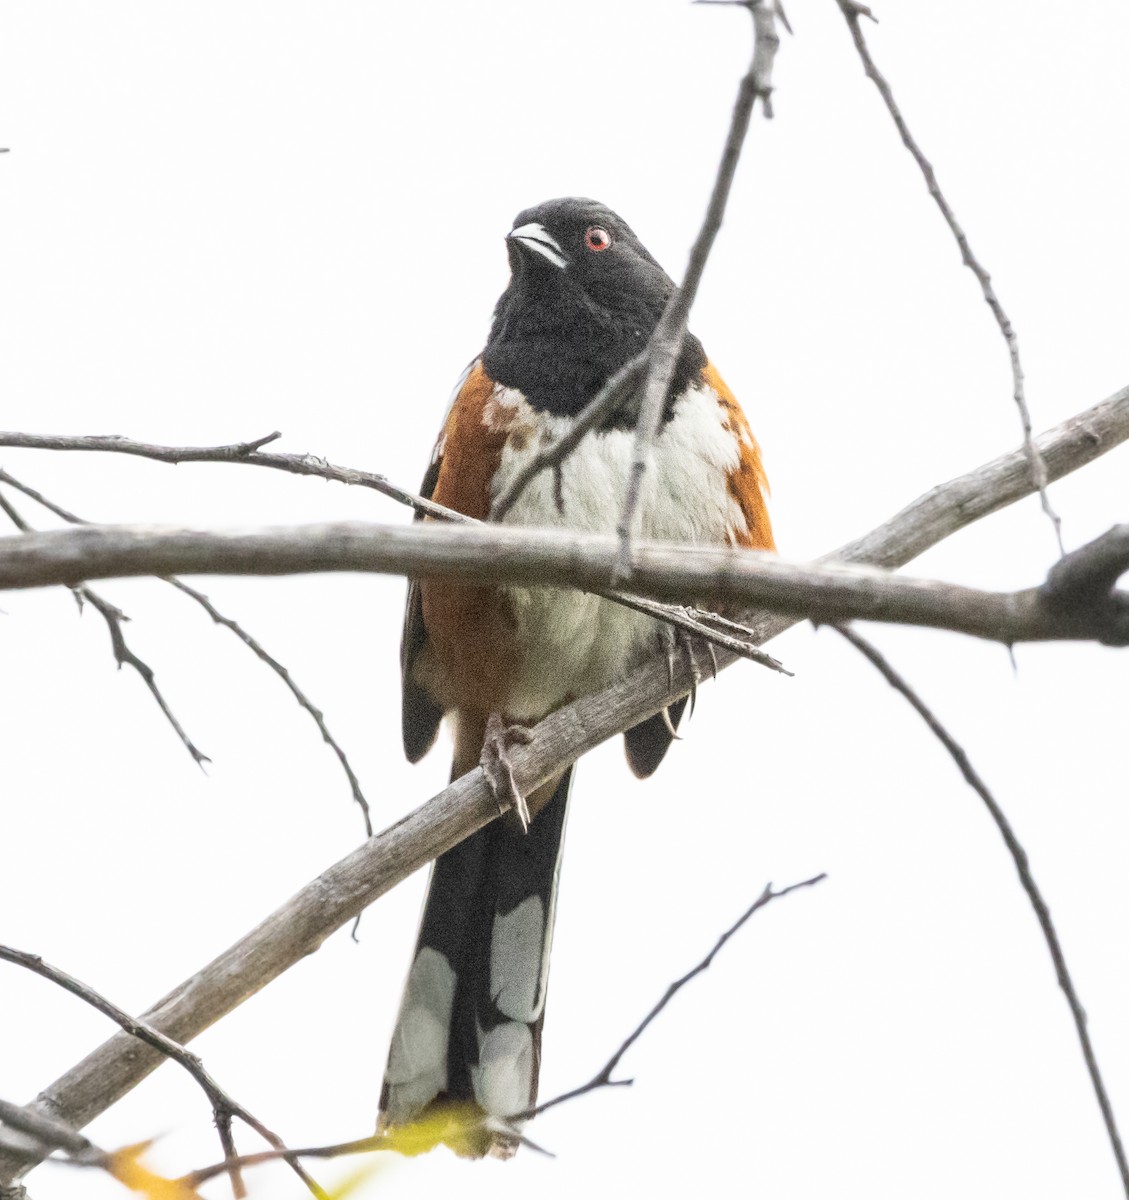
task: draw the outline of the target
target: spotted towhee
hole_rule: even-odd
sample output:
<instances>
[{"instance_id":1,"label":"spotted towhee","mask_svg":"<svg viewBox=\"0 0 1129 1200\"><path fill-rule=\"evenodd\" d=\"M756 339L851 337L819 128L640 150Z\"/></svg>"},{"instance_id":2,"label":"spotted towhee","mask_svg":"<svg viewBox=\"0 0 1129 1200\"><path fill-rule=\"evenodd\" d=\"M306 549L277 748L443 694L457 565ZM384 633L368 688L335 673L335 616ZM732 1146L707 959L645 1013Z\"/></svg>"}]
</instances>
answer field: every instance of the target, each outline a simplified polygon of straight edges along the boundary
<instances>
[{"instance_id":1,"label":"spotted towhee","mask_svg":"<svg viewBox=\"0 0 1129 1200\"><path fill-rule=\"evenodd\" d=\"M505 820L494 822L436 861L390 1051L381 1100L381 1128L400 1125L437 1106L470 1104L494 1119L525 1111L535 1101L557 883L572 767L530 799L536 815L526 834ZM490 519L492 503L540 446L564 433L605 382L645 346L675 286L625 222L605 206L583 198L552 200L521 213L506 240L512 276L495 309L487 345L459 382L421 490L425 496L475 518ZM468 586L424 581L409 588L402 646L404 746L413 763L428 752L444 714L453 717L454 779L478 765L490 716L529 725L578 696L605 688L660 644L655 620L593 595L573 590ZM639 505L639 533L653 539L773 549L760 454L742 411L695 337L686 333ZM616 528L632 458L633 416L623 407L586 436L558 470L537 475L503 518L509 523L610 533ZM628 760L637 776L648 776L662 761L684 706L685 699L624 733ZM482 1134L461 1147L465 1152L511 1154L516 1142L501 1122L484 1121Z\"/></svg>"}]
</instances>

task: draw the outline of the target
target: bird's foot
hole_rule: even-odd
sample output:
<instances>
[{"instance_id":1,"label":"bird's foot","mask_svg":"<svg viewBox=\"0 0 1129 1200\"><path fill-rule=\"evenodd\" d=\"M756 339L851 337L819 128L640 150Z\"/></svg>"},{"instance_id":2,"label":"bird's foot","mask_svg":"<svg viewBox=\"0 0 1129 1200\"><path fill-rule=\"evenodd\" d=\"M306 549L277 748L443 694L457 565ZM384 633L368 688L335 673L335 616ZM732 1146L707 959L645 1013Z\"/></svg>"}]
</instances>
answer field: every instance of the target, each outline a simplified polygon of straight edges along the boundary
<instances>
[{"instance_id":1,"label":"bird's foot","mask_svg":"<svg viewBox=\"0 0 1129 1200\"><path fill-rule=\"evenodd\" d=\"M533 739L532 729L519 724L507 724L499 713L491 713L487 721L480 763L502 815L512 813L520 825L523 832L527 832L530 820L528 804L516 783L509 751L513 745L529 745Z\"/></svg>"}]
</instances>

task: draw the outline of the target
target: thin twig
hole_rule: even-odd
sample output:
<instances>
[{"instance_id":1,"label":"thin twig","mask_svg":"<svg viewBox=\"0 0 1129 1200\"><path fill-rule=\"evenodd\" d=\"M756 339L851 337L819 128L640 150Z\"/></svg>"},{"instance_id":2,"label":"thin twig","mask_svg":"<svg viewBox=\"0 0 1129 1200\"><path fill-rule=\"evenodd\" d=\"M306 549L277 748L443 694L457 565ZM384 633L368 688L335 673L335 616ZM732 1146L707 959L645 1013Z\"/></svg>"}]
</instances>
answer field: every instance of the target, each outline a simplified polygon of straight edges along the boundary
<instances>
[{"instance_id":1,"label":"thin twig","mask_svg":"<svg viewBox=\"0 0 1129 1200\"><path fill-rule=\"evenodd\" d=\"M442 507L394 485L382 475L335 465L318 456L262 452L260 447L282 436L277 432L249 442L213 447L176 447L140 442L119 436L63 436L0 432L0 447L86 452L106 452L123 454L176 465L182 463L234 463L258 466L375 490L426 515L442 516L446 513Z\"/></svg>"},{"instance_id":2,"label":"thin twig","mask_svg":"<svg viewBox=\"0 0 1129 1200\"><path fill-rule=\"evenodd\" d=\"M370 807L359 781L344 750L330 732L322 712L295 682L287 668L270 654L255 638L236 621L218 611L207 596L177 578L165 576L163 580L191 598L218 624L227 628L279 676L303 709L308 713L320 732L324 741L333 750L348 780L354 800L361 809L367 836L371 837L374 832Z\"/></svg>"},{"instance_id":3,"label":"thin twig","mask_svg":"<svg viewBox=\"0 0 1129 1200\"><path fill-rule=\"evenodd\" d=\"M963 262L974 274L1007 346L1013 381L1013 396L1021 421L1024 446L1043 511L1052 523L1060 554L1065 555L1060 518L1052 506L1048 494L1049 481L1046 464L1034 441L1030 414L1026 399L1024 375L1016 332L995 291L990 275L972 251L968 238L939 184L934 169L914 137L894 97L889 83L876 66L861 28L860 17L875 19L869 9L853 0L835 0L846 21L866 74L875 84L904 144L918 165L929 191L957 243Z\"/></svg>"},{"instance_id":4,"label":"thin twig","mask_svg":"<svg viewBox=\"0 0 1129 1200\"><path fill-rule=\"evenodd\" d=\"M113 653L119 669L124 665L132 667L142 679L164 715L197 765L202 768L212 760L195 745L171 709L157 683L153 669L130 648L124 636L123 623L130 619L124 612L84 584L76 590L82 600L90 604L103 618L109 631Z\"/></svg>"},{"instance_id":5,"label":"thin twig","mask_svg":"<svg viewBox=\"0 0 1129 1200\"><path fill-rule=\"evenodd\" d=\"M508 1118L513 1123L530 1119L573 1098L605 1086L629 1086L633 1080L613 1080L612 1075L625 1053L640 1037L675 995L691 980L708 969L713 960L732 936L759 910L773 901L799 889L813 886L828 878L825 872L774 892L769 883L760 895L732 926L722 934L705 958L679 979L670 984L660 999L641 1022L621 1044L600 1070L587 1083Z\"/></svg>"},{"instance_id":6,"label":"thin twig","mask_svg":"<svg viewBox=\"0 0 1129 1200\"><path fill-rule=\"evenodd\" d=\"M212 760L197 748L169 706L156 682L155 675L151 667L131 650L126 640L122 626L130 617L84 583L71 588L81 611L85 603L89 603L102 617L109 631L113 653L119 669L124 665L130 665L142 678L166 719L199 767ZM35 530L0 492L0 508L22 533L31 534ZM22 490L26 490L6 472L0 469L0 480Z\"/></svg>"},{"instance_id":7,"label":"thin twig","mask_svg":"<svg viewBox=\"0 0 1129 1200\"><path fill-rule=\"evenodd\" d=\"M794 675L780 661L763 650L754 641L754 632L738 622L728 620L717 613L690 607L664 603L628 593L609 591L600 594L624 606L652 616L658 620L704 639L708 645L716 645L729 650L743 658L790 677Z\"/></svg>"},{"instance_id":8,"label":"thin twig","mask_svg":"<svg viewBox=\"0 0 1129 1200\"><path fill-rule=\"evenodd\" d=\"M165 576L163 581L190 597L217 623L227 628L280 677L300 705L311 717L325 741L336 755L348 779L354 800L361 808L367 836L374 835L370 807L355 773L344 750L330 732L323 713L301 689L293 679L288 669L268 652L265 647L236 621L226 616L215 607L207 596L176 578ZM76 525L86 525L90 522L59 505L6 471L0 468L0 481L18 490L67 522ZM83 593L75 592L81 601Z\"/></svg>"},{"instance_id":9,"label":"thin twig","mask_svg":"<svg viewBox=\"0 0 1129 1200\"><path fill-rule=\"evenodd\" d=\"M754 49L749 69L740 83L728 134L703 222L694 243L682 284L671 296L647 346L648 367L635 434L632 462L617 531L620 549L613 579L621 581L630 574L633 527L644 478L659 429L667 396L684 341L689 315L715 239L718 234L756 99L761 98L766 117L771 116L772 67L779 38L775 30L775 13L766 1L749 0L754 27Z\"/></svg>"},{"instance_id":10,"label":"thin twig","mask_svg":"<svg viewBox=\"0 0 1129 1200\"><path fill-rule=\"evenodd\" d=\"M1073 1019L1082 1053L1102 1115L1125 1193L1129 1198L1129 1166L1121 1140L1110 1100L1105 1088L1087 1026L1087 1018L1067 967L1062 947L1047 904L1033 877L1027 855L1005 813L971 763L967 754L908 683L873 645L849 627L835 625L836 631L864 655L894 689L908 701L952 758L967 783L981 798L997 828L1012 858L1020 880L1037 918L1053 963L1059 985L1066 997Z\"/></svg>"},{"instance_id":11,"label":"thin twig","mask_svg":"<svg viewBox=\"0 0 1129 1200\"><path fill-rule=\"evenodd\" d=\"M212 1106L217 1127L224 1145L225 1159L236 1159L230 1129L232 1116L238 1117L276 1149L319 1200L330 1200L325 1192L305 1171L281 1138L223 1090L205 1068L201 1059L185 1047L146 1023L125 1012L91 987L60 969L45 962L40 956L0 944L0 958L22 967L56 984L85 1002L119 1025L124 1030L182 1066L200 1085ZM234 1174L233 1187L237 1196L246 1195Z\"/></svg>"},{"instance_id":12,"label":"thin twig","mask_svg":"<svg viewBox=\"0 0 1129 1200\"><path fill-rule=\"evenodd\" d=\"M597 394L580 412L565 433L542 447L522 468L491 506L490 520L501 521L532 480L546 468L558 468L589 432L603 421L642 382L644 369L648 360L648 353L646 349L636 355L614 373Z\"/></svg>"}]
</instances>

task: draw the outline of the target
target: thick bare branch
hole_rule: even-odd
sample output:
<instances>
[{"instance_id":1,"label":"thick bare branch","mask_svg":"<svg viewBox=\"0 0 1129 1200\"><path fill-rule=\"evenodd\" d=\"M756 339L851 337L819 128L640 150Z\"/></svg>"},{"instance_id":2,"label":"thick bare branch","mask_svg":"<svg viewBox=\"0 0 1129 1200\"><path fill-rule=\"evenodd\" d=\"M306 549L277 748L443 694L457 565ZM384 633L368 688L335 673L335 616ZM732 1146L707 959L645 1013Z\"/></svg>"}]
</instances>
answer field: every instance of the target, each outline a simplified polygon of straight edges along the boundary
<instances>
[{"instance_id":1,"label":"thick bare branch","mask_svg":"<svg viewBox=\"0 0 1129 1200\"><path fill-rule=\"evenodd\" d=\"M480 768L476 769L323 873L239 941L168 994L142 1019L181 1043L190 1040L321 945L327 937L404 878L496 817L497 804ZM695 681L688 662L646 662L610 689L560 709L538 725L533 744L513 750L516 779L526 795L559 770L617 732L651 716L691 689ZM932 490L886 523L835 552L836 557L897 567L962 527L1034 491L1023 452L1014 452ZM161 1062L158 1051L138 1048L134 1039L120 1033L105 1043L43 1091L34 1106L79 1127L116 1102ZM1045 435L1041 442L1051 478L1064 475L1099 456L1129 435L1129 388ZM795 623L791 618L754 612L745 619L759 641L767 641ZM27 1171L29 1164L0 1154L0 1179ZM737 657L723 650L718 653L719 667L729 666Z\"/></svg>"},{"instance_id":2,"label":"thick bare branch","mask_svg":"<svg viewBox=\"0 0 1129 1200\"><path fill-rule=\"evenodd\" d=\"M101 437L66 438L36 435L0 434L0 446L7 440L26 448L103 451L116 451L176 464L178 455L184 452L186 462L243 462L251 465L280 466L279 460L302 462L302 472L340 483L362 483L392 497L423 514L457 524L482 524L473 518L407 492L391 484L381 476L329 464L312 456L265 456L252 452L236 456L232 447L202 448L179 448L131 442L121 438ZM645 612L674 627L680 628L772 670L785 671L780 662L753 645L740 626L725 628L718 614L698 612L690 615L683 605L666 605L654 600L606 590L599 593L618 604ZM171 583L201 603L218 622L227 626L282 677L294 695L315 721L325 741L334 749L349 779L355 798L362 808L368 834L372 834L368 806L342 748L329 733L322 713L301 693L285 669L226 617L216 615L209 604L204 604L197 591L170 579ZM0 468L0 481L11 485L73 525L88 523ZM580 436L562 439L560 458L569 453ZM616 403L623 397L612 394L614 379L605 390ZM628 380L628 367L616 377ZM635 360L641 370L643 355ZM0 507L8 508L1 495Z\"/></svg>"},{"instance_id":3,"label":"thick bare branch","mask_svg":"<svg viewBox=\"0 0 1129 1200\"><path fill-rule=\"evenodd\" d=\"M88 526L0 539L0 589L76 583L89 578L203 573L272 575L314 572L363 571L480 583L583 588L592 592L607 589L618 568L619 543L607 536L482 525L457 528L440 525L384 526L352 522L257 530L164 529L142 526ZM883 570L832 562L809 564L787 562L767 553L728 548L636 542L629 581L633 591L667 601L693 597L724 607L758 605L783 613L824 622L864 619L947 629L1008 644L1048 640L1094 640L1114 646L1129 642L1129 615L1123 597L1102 595L1100 604L1085 604L1087 593L1073 595L1071 604L1048 604L1042 587L1005 593L895 575ZM1121 547L1122 568L1129 568L1129 539L1106 535Z\"/></svg>"},{"instance_id":4,"label":"thick bare branch","mask_svg":"<svg viewBox=\"0 0 1129 1200\"><path fill-rule=\"evenodd\" d=\"M1027 854L1006 815L962 748L914 690L875 647L849 628L836 627L838 632L860 651L894 689L908 701L952 758L968 785L979 795L1002 837L1039 923L1055 969L1057 980L1068 1002L1085 1062L1127 1197L1129 1197L1129 1165L1087 1027L1086 1015L1066 964L1064 953L1047 904L1032 874Z\"/></svg>"},{"instance_id":5,"label":"thick bare branch","mask_svg":"<svg viewBox=\"0 0 1129 1200\"><path fill-rule=\"evenodd\" d=\"M1038 491L1043 510L1052 524L1060 552L1065 555L1060 518L1050 503L1047 489L1050 479L1046 465L1032 435L1031 417L1026 399L1024 375L1015 330L996 293L989 274L974 253L967 236L939 184L934 169L914 137L895 99L889 83L876 66L861 27L861 17L875 20L869 9L855 0L835 0L846 21L866 74L875 84L904 144L921 172L930 195L935 201L959 248L963 262L975 276L1007 347L1013 380L1013 397L1020 417L1029 468Z\"/></svg>"},{"instance_id":6,"label":"thick bare branch","mask_svg":"<svg viewBox=\"0 0 1129 1200\"><path fill-rule=\"evenodd\" d=\"M605 590L616 567L616 552L606 538L467 523L462 530L435 524L389 527L346 523L270 531L158 531L145 527L90 527L0 540L0 588L74 584L86 578L146 574L236 573L277 574L314 571L377 571L488 582L511 582ZM1007 642L1084 637L1121 645L1126 635L1121 602L1071 606L1048 602L1048 593L1036 587L1020 593L992 593L844 569L789 563L754 552L654 544L638 549L632 569L633 590L657 598L711 598L723 603L765 604L777 611L828 622L860 618L936 626ZM892 521L914 554L950 530L1028 493L1027 462L1022 449L929 493ZM1040 438L1052 478L1091 460L1129 436L1129 391L1128 387ZM842 559L891 567L906 559L890 555L869 535L839 552Z\"/></svg>"}]
</instances>

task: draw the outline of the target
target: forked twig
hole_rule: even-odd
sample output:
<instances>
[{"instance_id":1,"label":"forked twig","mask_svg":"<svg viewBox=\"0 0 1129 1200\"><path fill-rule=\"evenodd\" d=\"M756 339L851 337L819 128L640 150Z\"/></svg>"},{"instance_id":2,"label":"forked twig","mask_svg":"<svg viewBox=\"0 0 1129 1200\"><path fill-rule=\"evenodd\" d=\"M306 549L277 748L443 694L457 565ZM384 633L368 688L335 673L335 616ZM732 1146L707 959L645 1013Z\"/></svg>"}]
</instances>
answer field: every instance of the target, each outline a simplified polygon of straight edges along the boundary
<instances>
[{"instance_id":1,"label":"forked twig","mask_svg":"<svg viewBox=\"0 0 1129 1200\"><path fill-rule=\"evenodd\" d=\"M768 884L757 899L717 941L707 955L687 973L669 985L661 998L591 1080L576 1088L510 1117L510 1121L517 1122L527 1120L578 1096L605 1086L629 1086L633 1080L612 1080L612 1074L627 1051L641 1036L682 987L709 968L713 960L733 935L758 911L773 901L800 889L816 885L828 877L822 872L815 876L776 891Z\"/></svg>"},{"instance_id":2,"label":"forked twig","mask_svg":"<svg viewBox=\"0 0 1129 1200\"><path fill-rule=\"evenodd\" d=\"M188 596L208 614L214 622L227 628L279 676L300 705L311 717L325 741L337 757L346 775L355 801L361 809L367 836L374 835L370 808L359 781L344 750L330 732L323 713L301 689L283 664L272 656L259 641L236 621L220 612L205 594L174 577L164 576L162 580ZM40 492L0 468L0 482L8 484L70 524L87 525L87 521L51 500ZM86 588L75 594L92 601L96 608L99 602ZM125 616L115 609L121 619Z\"/></svg>"},{"instance_id":3,"label":"forked twig","mask_svg":"<svg viewBox=\"0 0 1129 1200\"><path fill-rule=\"evenodd\" d=\"M280 678L300 705L309 715L320 732L324 742L332 749L346 775L354 800L361 810L367 836L373 836L374 830L371 818L371 809L345 751L330 732L323 713L296 683L287 667L269 653L262 644L238 622L220 612L205 595L176 577L162 577L164 581L191 598L218 624L227 628Z\"/></svg>"},{"instance_id":4,"label":"forked twig","mask_svg":"<svg viewBox=\"0 0 1129 1200\"><path fill-rule=\"evenodd\" d=\"M81 609L86 602L99 613L105 622L110 635L112 650L119 669L124 665L132 667L142 679L167 720L197 765L201 767L211 761L193 742L165 699L157 683L153 669L129 648L122 624L130 619L125 613L85 584L73 587L72 591ZM30 533L34 529L4 495L0 492L0 508L21 532ZM39 496L23 486L5 471L0 470L0 480L38 500Z\"/></svg>"},{"instance_id":5,"label":"forked twig","mask_svg":"<svg viewBox=\"0 0 1129 1200\"><path fill-rule=\"evenodd\" d=\"M239 1167L231 1132L232 1117L238 1117L278 1151L278 1157L285 1159L306 1185L310 1192L321 1200L329 1200L327 1194L307 1173L281 1138L223 1090L205 1068L201 1059L194 1053L148 1024L128 1014L91 987L62 970L47 963L37 955L0 944L0 958L31 971L63 988L112 1020L128 1033L151 1046L182 1066L199 1084L211 1104L227 1162L232 1164L226 1168L232 1175L233 1189L237 1197L245 1196L246 1192L239 1177ZM25 1110L31 1120L39 1116L34 1110Z\"/></svg>"}]
</instances>

